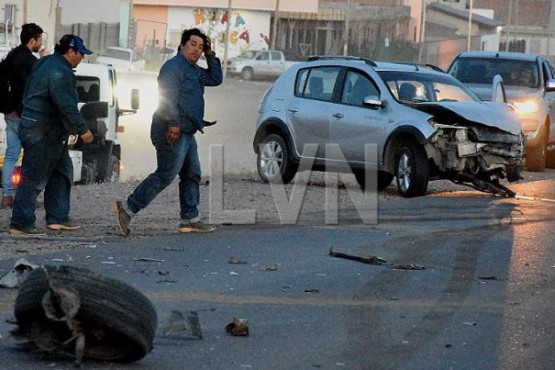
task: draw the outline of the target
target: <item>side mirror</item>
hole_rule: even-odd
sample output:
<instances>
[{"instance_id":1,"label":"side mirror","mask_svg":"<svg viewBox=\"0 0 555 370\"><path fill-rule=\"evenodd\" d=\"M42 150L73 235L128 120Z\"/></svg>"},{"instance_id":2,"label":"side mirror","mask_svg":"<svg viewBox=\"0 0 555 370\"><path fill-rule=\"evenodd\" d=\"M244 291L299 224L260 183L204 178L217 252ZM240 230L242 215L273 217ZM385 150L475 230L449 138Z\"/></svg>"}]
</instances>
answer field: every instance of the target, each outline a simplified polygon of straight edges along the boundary
<instances>
[{"instance_id":1,"label":"side mirror","mask_svg":"<svg viewBox=\"0 0 555 370\"><path fill-rule=\"evenodd\" d=\"M379 97L374 95L369 95L364 98L363 103L366 107L367 106L374 108L382 108L385 106L385 102L379 99Z\"/></svg>"},{"instance_id":2,"label":"side mirror","mask_svg":"<svg viewBox=\"0 0 555 370\"><path fill-rule=\"evenodd\" d=\"M81 114L85 120L95 120L101 118L108 117L108 102L98 101L100 102L90 102L83 105L80 110Z\"/></svg>"},{"instance_id":3,"label":"side mirror","mask_svg":"<svg viewBox=\"0 0 555 370\"><path fill-rule=\"evenodd\" d=\"M135 110L138 110L140 106L140 93L139 89L132 89L131 92L131 108Z\"/></svg>"},{"instance_id":4,"label":"side mirror","mask_svg":"<svg viewBox=\"0 0 555 370\"><path fill-rule=\"evenodd\" d=\"M555 79L549 79L546 84L546 91L551 92L555 91Z\"/></svg>"}]
</instances>

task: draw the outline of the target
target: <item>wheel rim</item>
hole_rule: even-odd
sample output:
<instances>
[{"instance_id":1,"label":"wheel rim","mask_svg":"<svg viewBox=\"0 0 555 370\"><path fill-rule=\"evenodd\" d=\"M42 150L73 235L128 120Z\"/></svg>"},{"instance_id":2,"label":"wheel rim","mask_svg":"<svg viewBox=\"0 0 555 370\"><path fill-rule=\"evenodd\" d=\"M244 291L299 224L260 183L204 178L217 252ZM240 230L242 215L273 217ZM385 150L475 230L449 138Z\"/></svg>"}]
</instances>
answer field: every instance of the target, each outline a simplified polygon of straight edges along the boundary
<instances>
[{"instance_id":1,"label":"wheel rim","mask_svg":"<svg viewBox=\"0 0 555 370\"><path fill-rule=\"evenodd\" d=\"M407 153L403 152L399 158L397 176L398 180L398 184L401 191L405 193L409 190L411 183L411 172L410 159Z\"/></svg>"},{"instance_id":2,"label":"wheel rim","mask_svg":"<svg viewBox=\"0 0 555 370\"><path fill-rule=\"evenodd\" d=\"M284 155L283 148L275 141L270 141L265 144L262 149L260 154L259 165L264 176L269 180L273 179L281 173L281 169L283 165L284 159Z\"/></svg>"}]
</instances>

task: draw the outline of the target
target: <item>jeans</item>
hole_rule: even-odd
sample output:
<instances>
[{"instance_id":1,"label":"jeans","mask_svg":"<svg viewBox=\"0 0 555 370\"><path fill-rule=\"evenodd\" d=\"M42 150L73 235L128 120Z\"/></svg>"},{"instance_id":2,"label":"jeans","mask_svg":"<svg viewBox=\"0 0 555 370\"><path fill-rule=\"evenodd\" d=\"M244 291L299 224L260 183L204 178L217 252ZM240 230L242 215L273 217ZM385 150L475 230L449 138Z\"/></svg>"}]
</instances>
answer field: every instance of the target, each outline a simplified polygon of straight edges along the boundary
<instances>
[{"instance_id":1,"label":"jeans","mask_svg":"<svg viewBox=\"0 0 555 370\"><path fill-rule=\"evenodd\" d=\"M19 135L24 151L22 166L22 182L18 187L15 195L11 221L12 226L23 228L34 226L35 220L36 200L41 191L44 190L44 204L47 224L63 223L67 221L70 209L70 198L71 182L73 169L67 146L67 134L56 128L49 125L36 125L28 128L23 125L20 128Z\"/></svg>"},{"instance_id":2,"label":"jeans","mask_svg":"<svg viewBox=\"0 0 555 370\"><path fill-rule=\"evenodd\" d=\"M2 180L3 196L13 196L15 192L12 183L12 177L16 163L20 155L22 146L18 135L19 127L19 122L11 119L5 118L6 124L6 138L7 146L4 161L2 172Z\"/></svg>"},{"instance_id":3,"label":"jeans","mask_svg":"<svg viewBox=\"0 0 555 370\"><path fill-rule=\"evenodd\" d=\"M199 220L199 212L198 208L200 197L199 185L201 177L201 171L195 135L182 134L177 142L172 147L166 142L165 131L151 137L157 153L157 169L139 184L132 194L127 199L127 208L134 214L147 207L154 198L163 190L179 175L179 187L180 215L181 219L195 222Z\"/></svg>"}]
</instances>

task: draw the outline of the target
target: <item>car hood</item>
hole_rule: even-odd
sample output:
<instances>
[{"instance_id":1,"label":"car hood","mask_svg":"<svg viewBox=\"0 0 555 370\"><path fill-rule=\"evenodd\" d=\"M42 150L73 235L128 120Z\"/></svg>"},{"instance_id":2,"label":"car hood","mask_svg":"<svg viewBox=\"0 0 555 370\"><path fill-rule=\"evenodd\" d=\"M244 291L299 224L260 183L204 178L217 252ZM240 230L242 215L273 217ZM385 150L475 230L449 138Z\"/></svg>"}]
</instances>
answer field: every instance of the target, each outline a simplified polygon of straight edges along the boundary
<instances>
[{"instance_id":1,"label":"car hood","mask_svg":"<svg viewBox=\"0 0 555 370\"><path fill-rule=\"evenodd\" d=\"M413 108L431 114L436 122L444 124L458 125L477 124L496 128L517 135L521 132L521 124L515 113L511 110L507 104L496 102L438 102L436 103L423 103L411 105Z\"/></svg>"},{"instance_id":2,"label":"car hood","mask_svg":"<svg viewBox=\"0 0 555 370\"><path fill-rule=\"evenodd\" d=\"M507 97L507 100L511 102L518 99L526 97L530 97L541 96L542 92L540 89L535 88L531 88L523 86L504 85ZM465 84L484 101L488 101L491 99L492 91L492 84Z\"/></svg>"}]
</instances>

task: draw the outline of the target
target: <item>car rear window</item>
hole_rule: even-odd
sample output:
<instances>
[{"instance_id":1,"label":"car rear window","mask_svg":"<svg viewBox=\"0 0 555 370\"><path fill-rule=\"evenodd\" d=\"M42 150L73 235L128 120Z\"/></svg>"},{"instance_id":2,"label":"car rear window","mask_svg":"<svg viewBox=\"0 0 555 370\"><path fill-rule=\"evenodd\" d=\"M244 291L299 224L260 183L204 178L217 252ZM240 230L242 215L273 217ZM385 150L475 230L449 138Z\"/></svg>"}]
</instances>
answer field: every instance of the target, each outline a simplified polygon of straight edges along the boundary
<instances>
[{"instance_id":1,"label":"car rear window","mask_svg":"<svg viewBox=\"0 0 555 370\"><path fill-rule=\"evenodd\" d=\"M499 74L503 79L504 84L510 86L524 86L532 88L537 88L540 82L537 64L533 61L528 61L498 58L477 58L465 57L463 58L457 58L451 67L449 73L459 80L464 83L487 84L491 84L495 75Z\"/></svg>"}]
</instances>

